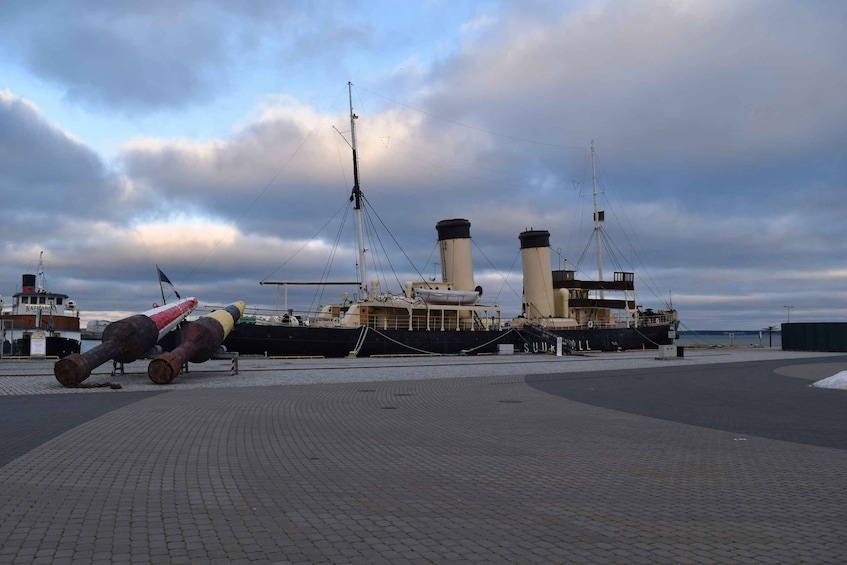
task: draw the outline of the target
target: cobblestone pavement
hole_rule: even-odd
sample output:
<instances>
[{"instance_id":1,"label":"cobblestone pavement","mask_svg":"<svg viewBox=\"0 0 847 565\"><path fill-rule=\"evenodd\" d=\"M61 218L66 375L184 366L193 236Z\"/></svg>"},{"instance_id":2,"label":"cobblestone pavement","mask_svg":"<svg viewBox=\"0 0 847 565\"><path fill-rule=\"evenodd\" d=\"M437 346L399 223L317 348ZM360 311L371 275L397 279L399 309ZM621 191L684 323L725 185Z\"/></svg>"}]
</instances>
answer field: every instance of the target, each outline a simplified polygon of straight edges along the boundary
<instances>
[{"instance_id":1,"label":"cobblestone pavement","mask_svg":"<svg viewBox=\"0 0 847 565\"><path fill-rule=\"evenodd\" d=\"M124 375L114 374L111 362L98 367L83 384L90 385L119 384L122 392L172 391L185 389L300 384L364 382L524 374L542 374L654 368L670 366L684 367L769 360L782 360L789 364L793 360L813 359L819 361L839 354L810 352L795 352L766 348L685 350L683 358L659 359L656 351L631 351L616 353L593 353L558 357L547 355L335 359L275 359L247 357L240 358L238 375L230 375L231 362L226 360L212 360L202 364L189 364L189 371L165 386L153 384L147 376L148 359L126 364ZM54 378L52 361L4 360L0 361L0 395L115 393L108 388L65 388Z\"/></svg>"},{"instance_id":2,"label":"cobblestone pavement","mask_svg":"<svg viewBox=\"0 0 847 565\"><path fill-rule=\"evenodd\" d=\"M2 410L27 402L17 421L59 432L33 438L25 450L0 468L0 563L507 563L844 563L847 559L847 450L804 443L802 436L787 441L666 419L667 414L636 413L673 373L688 384L664 400L680 405L680 412L711 411L714 422L722 418L720 395L732 400L751 373L767 387L769 374L780 384L760 399L748 394L743 408L751 414L794 406L797 387L847 368L847 356L773 354L768 356L660 361L646 357L621 357L553 362L462 360L444 365L432 360L361 360L358 368L329 362L262 365L243 364L241 374L231 377L218 367L180 377L175 387L155 387L139 372L111 379L128 385L120 389L55 390L38 374L23 377L7 366L0 367L0 389L28 385L41 392L2 397ZM590 398L587 384L632 374L634 368L649 394L638 395L632 385L603 387ZM803 411L808 422L839 408L847 414L847 392L821 389L829 409L819 415ZM108 400L97 406L75 405L91 395ZM63 415L56 410L62 400L76 407ZM708 390L708 402L699 401L700 390ZM291 384L303 378L314 384Z\"/></svg>"}]
</instances>

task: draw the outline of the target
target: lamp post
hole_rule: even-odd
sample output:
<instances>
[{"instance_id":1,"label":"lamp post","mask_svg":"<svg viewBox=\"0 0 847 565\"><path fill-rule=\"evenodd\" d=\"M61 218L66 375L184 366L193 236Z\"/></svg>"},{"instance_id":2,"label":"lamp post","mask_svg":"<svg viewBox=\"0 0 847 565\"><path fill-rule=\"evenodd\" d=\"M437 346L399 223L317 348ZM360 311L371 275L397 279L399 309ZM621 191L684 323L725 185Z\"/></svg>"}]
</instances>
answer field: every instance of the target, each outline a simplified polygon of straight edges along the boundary
<instances>
[{"instance_id":1,"label":"lamp post","mask_svg":"<svg viewBox=\"0 0 847 565\"><path fill-rule=\"evenodd\" d=\"M768 332L769 343L769 347L772 347L772 338L773 332L775 328L774 326L769 326L765 328L762 328Z\"/></svg>"},{"instance_id":2,"label":"lamp post","mask_svg":"<svg viewBox=\"0 0 847 565\"><path fill-rule=\"evenodd\" d=\"M790 310L795 306L785 306L783 307L787 309L787 323L790 323Z\"/></svg>"}]
</instances>

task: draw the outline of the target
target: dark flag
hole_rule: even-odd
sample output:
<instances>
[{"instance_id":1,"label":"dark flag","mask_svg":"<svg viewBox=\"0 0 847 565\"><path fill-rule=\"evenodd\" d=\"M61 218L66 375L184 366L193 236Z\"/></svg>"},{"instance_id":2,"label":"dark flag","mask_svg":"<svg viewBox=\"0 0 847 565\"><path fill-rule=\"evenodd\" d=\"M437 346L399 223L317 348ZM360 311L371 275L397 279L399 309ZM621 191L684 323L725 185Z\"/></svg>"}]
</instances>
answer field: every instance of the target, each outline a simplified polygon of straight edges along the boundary
<instances>
[{"instance_id":1,"label":"dark flag","mask_svg":"<svg viewBox=\"0 0 847 565\"><path fill-rule=\"evenodd\" d=\"M158 266L156 266L160 282L160 287L162 283L169 284L178 299L181 299L181 297L173 284L168 278L161 270Z\"/></svg>"}]
</instances>

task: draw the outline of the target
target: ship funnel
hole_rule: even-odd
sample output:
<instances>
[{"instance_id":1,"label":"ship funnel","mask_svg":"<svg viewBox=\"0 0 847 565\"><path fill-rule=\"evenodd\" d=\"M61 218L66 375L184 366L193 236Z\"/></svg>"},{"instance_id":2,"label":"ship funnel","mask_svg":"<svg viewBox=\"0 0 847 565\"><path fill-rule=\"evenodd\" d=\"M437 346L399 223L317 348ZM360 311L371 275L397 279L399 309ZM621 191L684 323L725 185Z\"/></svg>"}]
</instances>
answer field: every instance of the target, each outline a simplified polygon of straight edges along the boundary
<instances>
[{"instance_id":1,"label":"ship funnel","mask_svg":"<svg viewBox=\"0 0 847 565\"><path fill-rule=\"evenodd\" d=\"M30 293L35 291L36 281L36 275L32 274L22 274L22 292Z\"/></svg>"},{"instance_id":2,"label":"ship funnel","mask_svg":"<svg viewBox=\"0 0 847 565\"><path fill-rule=\"evenodd\" d=\"M525 301L524 307L526 316L530 319L554 317L554 298L552 280L552 271L550 255L549 231L543 230L527 230L518 235L520 239Z\"/></svg>"},{"instance_id":3,"label":"ship funnel","mask_svg":"<svg viewBox=\"0 0 847 565\"><path fill-rule=\"evenodd\" d=\"M436 228L438 235L441 258L442 278L443 282L450 283L454 290L474 290L473 268L471 255L470 222L465 219L451 219L438 222Z\"/></svg>"}]
</instances>

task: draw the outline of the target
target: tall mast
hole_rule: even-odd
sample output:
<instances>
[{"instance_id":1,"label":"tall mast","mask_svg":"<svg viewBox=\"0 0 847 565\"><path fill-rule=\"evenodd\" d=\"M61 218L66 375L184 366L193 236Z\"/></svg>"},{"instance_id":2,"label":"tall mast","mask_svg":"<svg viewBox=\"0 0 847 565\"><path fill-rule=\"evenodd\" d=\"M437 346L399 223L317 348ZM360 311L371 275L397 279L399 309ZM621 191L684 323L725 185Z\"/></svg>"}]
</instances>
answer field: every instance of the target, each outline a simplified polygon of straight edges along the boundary
<instances>
[{"instance_id":1,"label":"tall mast","mask_svg":"<svg viewBox=\"0 0 847 565\"><path fill-rule=\"evenodd\" d=\"M591 157L592 173L593 191L595 235L598 270L598 280L602 282L603 278L602 251L601 238L602 223L603 219L602 214L598 207L598 197L596 173L595 154L595 149L593 139L591 142ZM602 289L599 294L601 300L604 296Z\"/></svg>"},{"instance_id":2,"label":"tall mast","mask_svg":"<svg viewBox=\"0 0 847 565\"><path fill-rule=\"evenodd\" d=\"M37 275L36 288L36 293L45 293L46 291L44 280L43 259L43 251L41 251L39 257L38 271ZM36 326L40 331L42 323L42 317L43 313L40 303L36 308Z\"/></svg>"},{"instance_id":3,"label":"tall mast","mask_svg":"<svg viewBox=\"0 0 847 565\"><path fill-rule=\"evenodd\" d=\"M46 285L44 280L43 257L43 249L40 253L39 258L36 292L41 293L46 292Z\"/></svg>"},{"instance_id":4,"label":"tall mast","mask_svg":"<svg viewBox=\"0 0 847 565\"><path fill-rule=\"evenodd\" d=\"M353 170L354 184L350 200L354 203L354 208L356 223L358 246L358 259L360 274L360 297L365 300L368 296L368 285L365 255L366 250L364 246L364 232L361 205L362 195L359 183L356 128L355 130L355 120L359 117L353 113L352 92L352 83L348 81L348 88L350 112L351 136L351 142L353 162Z\"/></svg>"}]
</instances>

